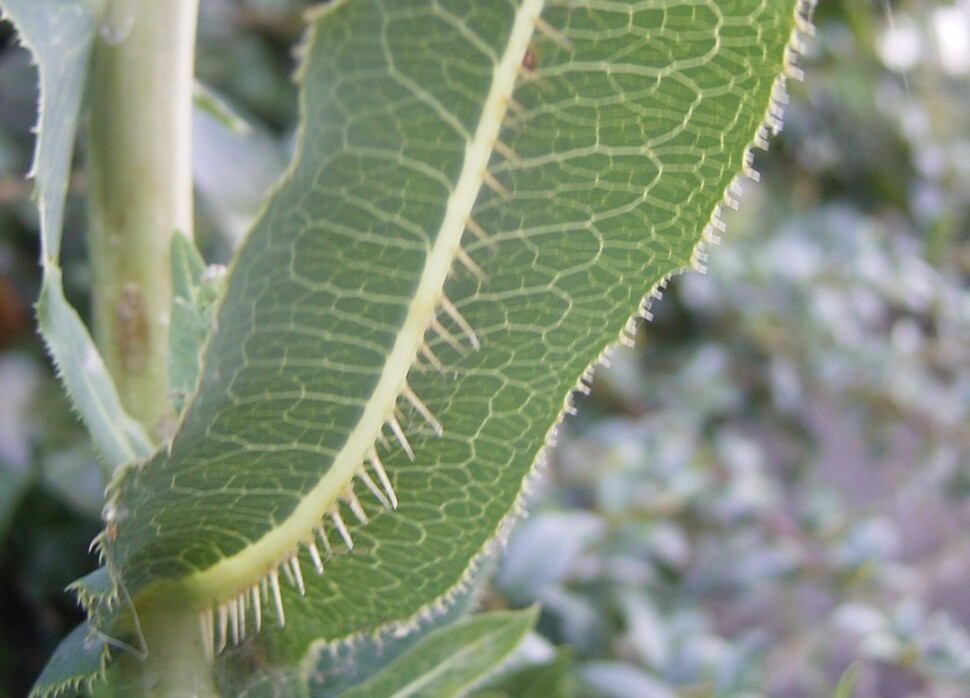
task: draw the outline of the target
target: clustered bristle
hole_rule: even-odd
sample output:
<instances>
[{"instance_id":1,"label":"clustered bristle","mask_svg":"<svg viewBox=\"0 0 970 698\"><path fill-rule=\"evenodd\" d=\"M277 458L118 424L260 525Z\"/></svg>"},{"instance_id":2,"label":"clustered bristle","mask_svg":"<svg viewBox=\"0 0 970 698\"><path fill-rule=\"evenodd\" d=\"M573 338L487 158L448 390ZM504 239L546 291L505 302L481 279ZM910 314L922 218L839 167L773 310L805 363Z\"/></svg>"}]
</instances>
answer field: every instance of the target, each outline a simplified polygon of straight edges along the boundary
<instances>
[{"instance_id":1,"label":"clustered bristle","mask_svg":"<svg viewBox=\"0 0 970 698\"><path fill-rule=\"evenodd\" d=\"M278 625L283 627L285 619L280 582L280 574L302 597L306 589L299 553L301 548L306 550L318 575L324 572L324 558L317 544L318 540L327 556L333 555L333 548L326 529L325 522L321 521L292 555L270 569L256 584L214 608L207 608L200 613L200 629L204 647L210 660L230 645L235 646L244 641L250 628L257 633L261 629L263 618L263 606L272 603ZM375 450L371 451L367 461L376 480L363 464L353 477L360 480L382 505L389 509L397 508L397 498L387 474ZM341 513L338 502L333 504L326 514L330 524L340 537L349 551L354 546L350 531ZM362 524L368 523L368 517L355 491L353 479L338 498Z\"/></svg>"}]
</instances>

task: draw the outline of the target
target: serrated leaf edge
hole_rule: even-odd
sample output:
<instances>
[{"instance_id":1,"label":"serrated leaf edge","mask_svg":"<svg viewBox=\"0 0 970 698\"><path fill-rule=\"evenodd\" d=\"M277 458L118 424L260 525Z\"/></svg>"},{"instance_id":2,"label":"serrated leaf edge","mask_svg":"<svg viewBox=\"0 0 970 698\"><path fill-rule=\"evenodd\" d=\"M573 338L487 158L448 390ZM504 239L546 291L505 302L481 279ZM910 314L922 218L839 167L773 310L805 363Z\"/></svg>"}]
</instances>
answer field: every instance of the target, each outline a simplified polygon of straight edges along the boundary
<instances>
[{"instance_id":1,"label":"serrated leaf edge","mask_svg":"<svg viewBox=\"0 0 970 698\"><path fill-rule=\"evenodd\" d=\"M458 309L444 294L444 284L458 263L477 276L482 272L461 246L466 232L479 238L484 234L470 216L482 187L500 187L488 173L488 163L499 142L499 135L535 31L549 31L540 18L544 0L525 0L517 11L506 45L495 67L492 82L475 131L466 147L463 165L446 206L442 223L428 254L411 305L366 408L329 469L284 522L234 556L221 560L203 571L170 582L160 581L137 594L135 604L160 602L164 599L179 599L199 609L199 629L211 659L226 646L242 643L250 627L258 632L264 622L264 606L272 607L278 625L286 623L279 580L282 575L302 596L305 590L299 554L305 548L317 573L322 574L325 566L316 541L328 552L333 549L327 529L339 536L349 550L354 545L339 505L341 501L362 525L368 522L354 491L354 481L359 479L386 508L396 508L397 500L392 484L378 456L377 445L394 438L411 459L414 455L398 416L405 403L440 435L443 428L407 383L408 372L422 361L441 368L425 339L432 333L461 353L479 348L479 340ZM111 530L117 514L119 471L109 487L109 500L104 512L107 526L94 543L110 559ZM274 191L286 185L298 162L298 155ZM335 3L310 15L316 20L344 3ZM303 46L314 40L316 24L311 24ZM262 570L254 579L252 570Z\"/></svg>"},{"instance_id":2,"label":"serrated leaf edge","mask_svg":"<svg viewBox=\"0 0 970 698\"><path fill-rule=\"evenodd\" d=\"M782 58L782 69L773 84L768 106L753 138L744 151L742 170L732 180L723 195L722 202L716 205L698 243L693 248L689 266L669 272L648 291L636 313L632 315L615 342L607 345L598 357L583 372L574 387L567 394L558 417L545 436L544 445L539 451L512 507L496 528L495 532L470 561L458 581L441 595L405 619L391 621L369 632L356 632L337 638L312 642L299 666L305 675L310 674L323 652L334 655L344 649L352 649L360 642L407 635L444 614L457 598L468 591L480 567L504 548L514 525L528 514L526 505L547 464L549 452L556 445L559 430L566 416L575 414L577 397L589 394L592 377L598 367L610 365L610 357L618 346L632 346L636 330L640 323L652 320L650 309L653 302L662 298L663 290L672 278L690 270L705 273L706 250L720 241L719 235L726 227L722 218L723 206L737 210L740 203L741 182L746 179L756 183L761 178L753 166L754 150L768 150L770 137L780 132L783 126L784 108L788 101L786 85L788 80L803 80L803 73L797 64L797 59L807 51L807 43L814 34L812 17L818 0L797 0L793 15L793 27ZM555 32L540 18L538 28L545 32Z\"/></svg>"}]
</instances>

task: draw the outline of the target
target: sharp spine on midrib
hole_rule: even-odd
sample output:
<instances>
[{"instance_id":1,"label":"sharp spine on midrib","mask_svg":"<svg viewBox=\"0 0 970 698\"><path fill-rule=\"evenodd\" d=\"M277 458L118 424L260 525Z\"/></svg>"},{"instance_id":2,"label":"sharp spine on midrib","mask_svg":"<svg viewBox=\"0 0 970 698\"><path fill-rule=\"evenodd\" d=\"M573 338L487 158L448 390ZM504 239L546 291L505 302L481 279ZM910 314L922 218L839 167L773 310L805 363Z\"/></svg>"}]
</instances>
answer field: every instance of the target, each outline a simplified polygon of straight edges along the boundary
<instances>
[{"instance_id":1,"label":"sharp spine on midrib","mask_svg":"<svg viewBox=\"0 0 970 698\"><path fill-rule=\"evenodd\" d=\"M429 328L435 332L442 340L450 346L458 353L463 356L467 354L467 350L455 336L446 328L441 323L436 317L432 317Z\"/></svg>"},{"instance_id":2,"label":"sharp spine on midrib","mask_svg":"<svg viewBox=\"0 0 970 698\"><path fill-rule=\"evenodd\" d=\"M420 414L439 437L443 435L443 429L440 423L434 416L428 407L418 397L410 386L406 382L402 394L415 410Z\"/></svg>"},{"instance_id":3,"label":"sharp spine on midrib","mask_svg":"<svg viewBox=\"0 0 970 698\"><path fill-rule=\"evenodd\" d=\"M493 175L487 170L483 170L481 175L484 184L490 189L504 198L508 198L511 197L511 192Z\"/></svg>"},{"instance_id":4,"label":"sharp spine on midrib","mask_svg":"<svg viewBox=\"0 0 970 698\"><path fill-rule=\"evenodd\" d=\"M272 595L279 626L282 627L285 625L285 616L284 612L281 592L279 582L278 569L275 567L269 571L268 578L268 583L269 589Z\"/></svg>"},{"instance_id":5,"label":"sharp spine on midrib","mask_svg":"<svg viewBox=\"0 0 970 698\"><path fill-rule=\"evenodd\" d=\"M342 539L346 545L348 549L353 550L353 542L349 532L336 504L330 510L329 515Z\"/></svg>"},{"instance_id":6,"label":"sharp spine on midrib","mask_svg":"<svg viewBox=\"0 0 970 698\"><path fill-rule=\"evenodd\" d=\"M386 423L401 446L411 461L414 461L415 455L413 450L407 438L401 425L396 416L391 416Z\"/></svg>"},{"instance_id":7,"label":"sharp spine on midrib","mask_svg":"<svg viewBox=\"0 0 970 698\"><path fill-rule=\"evenodd\" d=\"M315 571L319 574L322 574L324 570L322 558L313 538L311 535L304 543L304 547L306 547L313 563Z\"/></svg>"},{"instance_id":8,"label":"sharp spine on midrib","mask_svg":"<svg viewBox=\"0 0 970 698\"><path fill-rule=\"evenodd\" d=\"M472 218L468 217L465 222L465 229L469 231L480 241L494 248L495 244L490 235Z\"/></svg>"},{"instance_id":9,"label":"sharp spine on midrib","mask_svg":"<svg viewBox=\"0 0 970 698\"><path fill-rule=\"evenodd\" d=\"M254 612L254 626L257 633L261 630L262 618L262 611L258 585L254 585L250 590L251 600Z\"/></svg>"},{"instance_id":10,"label":"sharp spine on midrib","mask_svg":"<svg viewBox=\"0 0 970 698\"><path fill-rule=\"evenodd\" d=\"M396 508L396 499L389 498L385 491L380 488L373 480L363 467L357 476L364 483L367 488L381 503L385 508L390 509ZM369 458L370 459L376 459L376 452ZM389 488L386 489L393 495L393 490Z\"/></svg>"},{"instance_id":11,"label":"sharp spine on midrib","mask_svg":"<svg viewBox=\"0 0 970 698\"><path fill-rule=\"evenodd\" d=\"M476 277L481 282L485 282L487 278L487 275L468 253L463 248L459 247L456 251L456 259Z\"/></svg>"},{"instance_id":12,"label":"sharp spine on midrib","mask_svg":"<svg viewBox=\"0 0 970 698\"><path fill-rule=\"evenodd\" d=\"M228 627L228 612L226 604L220 604L217 611L219 634L219 643L216 648L216 654L221 653L225 648L227 643Z\"/></svg>"},{"instance_id":13,"label":"sharp spine on midrib","mask_svg":"<svg viewBox=\"0 0 970 698\"><path fill-rule=\"evenodd\" d=\"M494 150L501 155L507 160L514 162L519 160L519 157L513 149L499 139L496 140L493 146Z\"/></svg>"},{"instance_id":14,"label":"sharp spine on midrib","mask_svg":"<svg viewBox=\"0 0 970 698\"><path fill-rule=\"evenodd\" d=\"M423 339L413 346L412 365L420 355L433 367L442 372L446 369L427 343L428 329L464 357L468 352L466 344L441 323L439 314L444 312L473 350L481 349L480 340L469 322L441 289L454 267L460 264L481 282L486 282L487 274L461 244L461 238L466 230L482 243L494 248L495 241L470 214L474 201L484 186L502 197L511 197L511 192L487 168L490 153L494 152L513 163L520 158L511 147L499 139L498 132L509 111L525 114L525 108L510 95L519 80L522 56L507 50L501 61L501 70L485 103L489 109L500 108L502 113L482 118L479 129L470 141L466 164L455 187L462 192L450 201L442 226L443 235L437 240L433 251L438 261L429 262L425 272L429 279L438 278L437 291L426 285L416 292L415 299L431 299L438 293L435 308L426 322ZM202 611L200 615L200 631L209 659L230 645L238 645L246 640L248 623L259 633L262 625L262 604L272 601L279 626L286 625L279 577L281 572L300 595L307 593L299 557L301 547L305 548L316 572L323 574L324 558L315 541L318 537L328 557L334 553L326 529L331 524L350 551L355 545L340 510L340 502L344 503L362 525L370 520L354 489L354 478L358 478L385 508L396 509L398 500L386 470L377 453L376 444L391 448L382 427L387 427L410 460L415 460L415 453L401 424L405 420L396 400L390 414L374 437L374 444L345 487L327 509L310 534L298 543L295 552L270 568L255 584L224 602ZM439 437L443 434L443 426L407 382L406 376L397 396L407 401ZM533 15L528 38L521 34L509 46L528 47L527 40L537 30L561 45L568 45L568 39ZM526 0L519 13L533 11L542 4ZM516 18L517 31L523 28L524 14ZM482 128L490 119L496 130ZM495 85L506 85L509 91L496 90ZM474 191L470 195L468 186L474 178ZM460 203L452 210L454 200ZM252 614L246 613L252 603ZM514 77L509 69L515 67Z\"/></svg>"},{"instance_id":15,"label":"sharp spine on midrib","mask_svg":"<svg viewBox=\"0 0 970 698\"><path fill-rule=\"evenodd\" d=\"M229 628L231 640L234 646L238 645L240 641L240 626L239 609L236 603L236 597L229 600L225 605L227 609L227 614L229 618Z\"/></svg>"},{"instance_id":16,"label":"sharp spine on midrib","mask_svg":"<svg viewBox=\"0 0 970 698\"><path fill-rule=\"evenodd\" d=\"M398 505L398 501L383 464L377 454L376 450L372 449L368 457L370 463L372 468L377 475L380 483L386 494L392 509L396 509Z\"/></svg>"},{"instance_id":17,"label":"sharp spine on midrib","mask_svg":"<svg viewBox=\"0 0 970 698\"><path fill-rule=\"evenodd\" d=\"M426 343L423 343L419 350L422 357L424 357L429 363L429 364L440 372L444 372L445 368L441 361L437 357Z\"/></svg>"},{"instance_id":18,"label":"sharp spine on midrib","mask_svg":"<svg viewBox=\"0 0 970 698\"><path fill-rule=\"evenodd\" d=\"M345 490L344 494L341 498L361 524L366 525L368 522L368 518L362 507L360 502L353 489L353 481Z\"/></svg>"},{"instance_id":19,"label":"sharp spine on midrib","mask_svg":"<svg viewBox=\"0 0 970 698\"><path fill-rule=\"evenodd\" d=\"M550 39L561 48L568 51L572 51L573 47L572 41L561 32L550 25L539 16L535 19L534 24L536 31Z\"/></svg>"},{"instance_id":20,"label":"sharp spine on midrib","mask_svg":"<svg viewBox=\"0 0 970 698\"><path fill-rule=\"evenodd\" d=\"M297 590L301 596L305 596L305 588L302 570L300 565L298 553L292 556L289 561L289 565L292 571L292 575L295 580L295 583Z\"/></svg>"},{"instance_id":21,"label":"sharp spine on midrib","mask_svg":"<svg viewBox=\"0 0 970 698\"><path fill-rule=\"evenodd\" d=\"M468 339L473 348L477 351L481 348L480 341L471 326L460 312L446 296L442 294L440 302L440 306L445 312L459 327Z\"/></svg>"},{"instance_id":22,"label":"sharp spine on midrib","mask_svg":"<svg viewBox=\"0 0 970 698\"><path fill-rule=\"evenodd\" d=\"M321 523L315 528L315 532L324 546L325 550L328 555L332 554L332 547L323 524Z\"/></svg>"}]
</instances>

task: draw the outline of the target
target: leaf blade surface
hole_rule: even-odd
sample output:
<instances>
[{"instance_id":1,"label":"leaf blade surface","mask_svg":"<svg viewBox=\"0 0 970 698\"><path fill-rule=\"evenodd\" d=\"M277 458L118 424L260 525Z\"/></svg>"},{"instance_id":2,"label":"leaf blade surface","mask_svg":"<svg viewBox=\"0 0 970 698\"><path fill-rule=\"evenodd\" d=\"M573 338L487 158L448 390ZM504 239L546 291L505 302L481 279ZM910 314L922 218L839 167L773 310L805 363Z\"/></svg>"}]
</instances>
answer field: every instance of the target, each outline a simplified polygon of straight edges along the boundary
<instances>
[{"instance_id":1,"label":"leaf blade surface","mask_svg":"<svg viewBox=\"0 0 970 698\"><path fill-rule=\"evenodd\" d=\"M392 513L365 499L369 525L346 524L356 546L348 551L328 521L325 528L335 543L322 576L301 575L306 597L283 585L287 632L263 632L274 656L294 661L330 642L413 622L458 589L514 513L524 483L580 376L622 332L643 296L671 274L688 266L771 106L795 22L792 2L596 3L586 7L550 4L535 24L540 3L384 2L341 3L315 19L302 66L304 118L300 154L233 262L200 382L171 448L117 482L112 503L118 535L105 549L136 601L178 593L199 608L239 603L250 587L278 568L296 576L289 557L323 517L350 509L337 501L376 441L401 506ZM387 429L388 449L380 445L382 425L392 417L405 423L413 460ZM398 400L406 381L444 429L441 437L414 402ZM495 120L502 146L489 143L487 163L473 146ZM446 329L424 337L435 357L414 368L426 327L435 320ZM466 231L454 229L459 199L472 216ZM471 202L461 192L472 170L478 179ZM473 264L461 267L458 237ZM297 558L307 570L312 560L305 549Z\"/></svg>"}]
</instances>

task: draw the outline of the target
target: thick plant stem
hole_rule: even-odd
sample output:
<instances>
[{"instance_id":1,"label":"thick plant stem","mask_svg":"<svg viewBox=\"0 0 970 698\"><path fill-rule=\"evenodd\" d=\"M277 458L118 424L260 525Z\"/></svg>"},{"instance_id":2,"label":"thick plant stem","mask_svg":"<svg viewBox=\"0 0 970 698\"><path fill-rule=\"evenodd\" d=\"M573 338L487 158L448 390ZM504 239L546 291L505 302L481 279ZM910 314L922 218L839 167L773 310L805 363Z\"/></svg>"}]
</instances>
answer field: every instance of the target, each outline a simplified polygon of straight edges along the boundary
<instances>
[{"instance_id":1,"label":"thick plant stem","mask_svg":"<svg viewBox=\"0 0 970 698\"><path fill-rule=\"evenodd\" d=\"M88 144L90 248L93 296L94 334L128 412L144 426L148 434L157 440L165 436L172 418L167 383L167 351L171 293L169 250L172 234L192 235L192 193L190 143L194 47L199 0L168 0L159 3L142 0L109 0L101 33L93 56Z\"/></svg>"},{"instance_id":2,"label":"thick plant stem","mask_svg":"<svg viewBox=\"0 0 970 698\"><path fill-rule=\"evenodd\" d=\"M157 441L164 437L174 419L168 392L168 331L171 301L170 245L173 234L192 235L192 192L190 144L194 51L199 0L108 0L104 22L93 56L88 140L89 204L89 246L92 274L94 333L126 409ZM154 607L137 609L147 657L119 656L120 696L217 696L207 653L202 646L197 614L180 608Z\"/></svg>"},{"instance_id":3,"label":"thick plant stem","mask_svg":"<svg viewBox=\"0 0 970 698\"><path fill-rule=\"evenodd\" d=\"M211 676L211 666L208 659L209 653L203 646L197 613L156 607L141 613L140 620L148 655L143 661L128 656L121 658L117 683L115 687L117 696L144 696L152 698L217 698L218 694Z\"/></svg>"}]
</instances>

